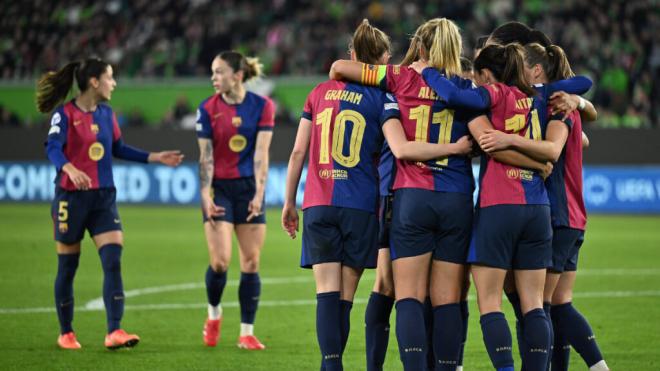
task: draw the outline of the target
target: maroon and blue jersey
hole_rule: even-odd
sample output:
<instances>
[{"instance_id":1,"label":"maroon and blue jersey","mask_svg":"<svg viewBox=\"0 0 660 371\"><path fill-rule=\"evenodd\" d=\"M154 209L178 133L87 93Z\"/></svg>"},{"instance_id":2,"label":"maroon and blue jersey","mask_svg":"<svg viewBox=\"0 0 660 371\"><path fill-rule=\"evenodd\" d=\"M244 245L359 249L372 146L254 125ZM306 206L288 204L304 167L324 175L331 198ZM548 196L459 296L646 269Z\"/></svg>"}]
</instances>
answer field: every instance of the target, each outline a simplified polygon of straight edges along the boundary
<instances>
[{"instance_id":1,"label":"maroon and blue jersey","mask_svg":"<svg viewBox=\"0 0 660 371\"><path fill-rule=\"evenodd\" d=\"M147 163L148 153L135 149L124 144L116 117L111 108L104 104L98 104L94 112L83 112L73 100L56 108L51 117L51 124L46 144L47 153L49 158L55 165L58 171L55 181L56 185L65 190L76 190L76 186L61 168L68 162L89 176L92 182L90 189L109 188L114 188L112 168L112 155L124 159Z\"/></svg>"},{"instance_id":2,"label":"maroon and blue jersey","mask_svg":"<svg viewBox=\"0 0 660 371\"><path fill-rule=\"evenodd\" d=\"M489 156L484 155L481 162L480 179L480 187L478 203L479 207L507 204L539 204L548 205L549 201L544 181L537 171L500 163ZM490 110L489 117L494 129L507 133L515 133L519 135L538 140L542 139L542 128L540 122L533 111L533 98L529 97L517 88L500 83L495 83L483 86L478 90L487 91L490 99Z\"/></svg>"},{"instance_id":3,"label":"maroon and blue jersey","mask_svg":"<svg viewBox=\"0 0 660 371\"><path fill-rule=\"evenodd\" d=\"M308 96L303 110L302 117L312 122L308 167L303 204L303 209L315 206L333 206L359 209L373 213L377 211L379 191L378 163L384 140L381 127L388 119L399 118L399 108L395 98L376 88L337 81L327 81L316 86Z\"/></svg>"},{"instance_id":4,"label":"maroon and blue jersey","mask_svg":"<svg viewBox=\"0 0 660 371\"><path fill-rule=\"evenodd\" d=\"M198 107L196 130L199 138L211 139L213 144L214 166L214 179L233 179L254 176L254 166L253 162L257 135L260 130L273 130L275 109L273 103L269 98L260 96L248 91L243 101L238 104L227 104L220 94L216 94L203 101Z\"/></svg>"},{"instance_id":5,"label":"maroon and blue jersey","mask_svg":"<svg viewBox=\"0 0 660 371\"><path fill-rule=\"evenodd\" d=\"M379 67L378 76L382 76L379 82L381 88L394 94L399 103L401 114L401 121L407 140L434 143L453 143L463 136L469 134L467 123L477 115L473 111L464 109L456 110L449 106L446 101L440 99L419 74L406 66L388 65ZM437 191L473 194L474 184L470 159L466 156L455 155L423 162L396 160L397 169L392 189L414 188ZM450 79L460 87L465 88L472 86L471 81L455 76Z\"/></svg>"},{"instance_id":6,"label":"maroon and blue jersey","mask_svg":"<svg viewBox=\"0 0 660 371\"><path fill-rule=\"evenodd\" d=\"M583 198L582 171L582 158L583 154L582 141L582 125L579 111L573 111L564 122L569 128L570 132L563 150L551 174L546 181L551 208L551 218L553 227L568 227L584 231L586 224L586 211Z\"/></svg>"}]
</instances>

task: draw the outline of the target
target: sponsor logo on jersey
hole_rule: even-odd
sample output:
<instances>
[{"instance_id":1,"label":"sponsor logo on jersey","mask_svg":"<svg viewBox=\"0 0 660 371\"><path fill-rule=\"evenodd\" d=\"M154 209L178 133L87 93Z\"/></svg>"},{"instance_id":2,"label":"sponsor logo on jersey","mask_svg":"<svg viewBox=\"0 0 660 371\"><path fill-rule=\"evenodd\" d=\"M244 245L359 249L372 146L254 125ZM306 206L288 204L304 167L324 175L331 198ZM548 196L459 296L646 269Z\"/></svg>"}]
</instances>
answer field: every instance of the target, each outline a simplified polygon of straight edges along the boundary
<instances>
[{"instance_id":1,"label":"sponsor logo on jersey","mask_svg":"<svg viewBox=\"0 0 660 371\"><path fill-rule=\"evenodd\" d=\"M234 127L238 127L241 126L242 122L242 118L239 116L233 116L231 122Z\"/></svg>"},{"instance_id":2,"label":"sponsor logo on jersey","mask_svg":"<svg viewBox=\"0 0 660 371\"><path fill-rule=\"evenodd\" d=\"M347 170L339 169L322 169L320 170L319 171L319 177L322 179L345 180L348 179L348 174Z\"/></svg>"},{"instance_id":3,"label":"sponsor logo on jersey","mask_svg":"<svg viewBox=\"0 0 660 371\"><path fill-rule=\"evenodd\" d=\"M235 134L237 135L232 136L229 141L229 147L232 151L236 152L240 152L245 148L247 144L247 140L246 137L240 134Z\"/></svg>"},{"instance_id":4,"label":"sponsor logo on jersey","mask_svg":"<svg viewBox=\"0 0 660 371\"><path fill-rule=\"evenodd\" d=\"M100 142L95 142L89 147L88 151L88 155L90 159L94 161L98 161L103 158L105 151L104 147L103 146Z\"/></svg>"},{"instance_id":5,"label":"sponsor logo on jersey","mask_svg":"<svg viewBox=\"0 0 660 371\"><path fill-rule=\"evenodd\" d=\"M511 168L510 168L506 170L507 177L511 179L518 179L519 177L519 173L520 173L519 169Z\"/></svg>"}]
</instances>

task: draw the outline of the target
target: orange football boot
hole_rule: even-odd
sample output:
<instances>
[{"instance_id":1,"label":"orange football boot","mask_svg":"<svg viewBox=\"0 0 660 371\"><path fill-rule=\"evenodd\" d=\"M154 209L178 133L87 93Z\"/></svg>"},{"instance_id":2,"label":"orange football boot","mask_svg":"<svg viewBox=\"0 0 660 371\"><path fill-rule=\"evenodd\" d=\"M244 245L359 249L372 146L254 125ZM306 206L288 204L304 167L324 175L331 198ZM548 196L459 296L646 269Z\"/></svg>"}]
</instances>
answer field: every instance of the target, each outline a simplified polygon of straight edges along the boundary
<instances>
[{"instance_id":1,"label":"orange football boot","mask_svg":"<svg viewBox=\"0 0 660 371\"><path fill-rule=\"evenodd\" d=\"M77 340L74 332L70 332L66 333L59 336L57 342L58 346L63 349L80 349L81 345Z\"/></svg>"},{"instance_id":2,"label":"orange football boot","mask_svg":"<svg viewBox=\"0 0 660 371\"><path fill-rule=\"evenodd\" d=\"M264 344L263 344L253 335L247 335L245 336L241 336L239 337L237 346L242 349L253 350L262 350L266 348Z\"/></svg>"},{"instance_id":3,"label":"orange football boot","mask_svg":"<svg viewBox=\"0 0 660 371\"><path fill-rule=\"evenodd\" d=\"M109 349L114 350L119 348L124 347L130 348L135 346L140 340L139 336L133 334L129 334L120 328L105 336L105 347Z\"/></svg>"},{"instance_id":4,"label":"orange football boot","mask_svg":"<svg viewBox=\"0 0 660 371\"><path fill-rule=\"evenodd\" d=\"M208 319L205 322L203 333L203 337L204 343L208 346L212 347L216 346L220 336L220 327L222 322L222 318L216 320Z\"/></svg>"}]
</instances>

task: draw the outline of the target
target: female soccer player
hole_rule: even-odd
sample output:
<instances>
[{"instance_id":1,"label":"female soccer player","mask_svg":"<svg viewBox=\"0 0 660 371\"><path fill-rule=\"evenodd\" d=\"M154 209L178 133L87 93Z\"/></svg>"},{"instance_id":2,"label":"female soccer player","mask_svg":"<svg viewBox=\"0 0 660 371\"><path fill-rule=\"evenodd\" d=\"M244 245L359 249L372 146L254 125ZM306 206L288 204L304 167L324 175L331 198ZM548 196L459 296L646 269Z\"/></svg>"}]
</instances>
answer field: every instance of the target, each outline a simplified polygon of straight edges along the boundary
<instances>
[{"instance_id":1,"label":"female soccer player","mask_svg":"<svg viewBox=\"0 0 660 371\"><path fill-rule=\"evenodd\" d=\"M423 303L429 292L433 310L433 344L436 369L456 370L467 317L467 303L460 302L467 254L472 225L472 194L474 187L470 161L467 156L450 156L421 163L397 160L391 235L391 250L397 313L397 334L401 359L406 370L417 370L426 368L427 341L424 326L424 312ZM451 143L468 132L467 124L476 114L469 110L455 110L437 97L420 76L406 66L423 57L433 65L446 71L457 84L466 88L471 86L471 81L460 78L461 36L455 24L445 18L430 20L418 28L401 65L372 66L350 61L335 61L329 74L334 78L343 78L369 85L379 85L396 95L400 105L403 124L407 139L425 142ZM361 71L375 71L371 75Z\"/></svg>"},{"instance_id":2,"label":"female soccer player","mask_svg":"<svg viewBox=\"0 0 660 371\"><path fill-rule=\"evenodd\" d=\"M203 338L206 345L215 346L219 338L222 313L220 302L227 278L227 272L232 250L232 231L236 234L238 241L241 274L239 288L241 315L240 335L237 344L240 349L259 350L266 348L254 335L254 324L261 288L259 273L260 252L264 243L266 229L263 205L269 158L269 151L274 123L274 105L270 99L247 91L243 83L261 75L261 66L256 58L247 58L235 51L225 51L215 57L211 66L213 87L216 93L203 101L198 107L197 131L200 154L200 181L204 226L209 252L210 264L206 272L206 284L208 303L208 317L204 325Z\"/></svg>"},{"instance_id":3,"label":"female soccer player","mask_svg":"<svg viewBox=\"0 0 660 371\"><path fill-rule=\"evenodd\" d=\"M70 63L57 72L48 72L37 83L37 108L42 113L53 112L46 147L47 156L57 168L56 189L51 211L58 258L58 269L55 284L55 300L61 333L56 343L63 349L81 349L72 327L74 308L73 281L79 262L81 241L87 228L99 252L104 273L103 296L106 309L108 333L105 338L105 346L110 349L135 346L139 341L139 336L125 332L120 326L124 308L124 297L120 261L123 243L123 235L116 203L116 193L113 181L112 166L112 156L126 160L140 162L157 162L176 167L184 157L177 151L168 151L148 153L124 144L116 118L110 107L103 102L109 101L116 86L112 68L108 63L94 58ZM66 97L71 89L75 77L80 93L77 97L65 104L59 105Z\"/></svg>"},{"instance_id":4,"label":"female soccer player","mask_svg":"<svg viewBox=\"0 0 660 371\"><path fill-rule=\"evenodd\" d=\"M399 107L394 97L378 89L331 80L318 85L308 96L289 164L287 179L285 204L282 213L282 226L294 238L298 227L298 217L295 205L295 196L305 156L308 150L310 154L303 206L304 216L301 266L313 268L317 286L317 334L322 356L322 367L326 370L342 369L341 359L348 335L350 309L357 284L363 268L374 266L377 243L378 224L376 214L378 187L376 164L381 151L384 134L395 157L413 160L424 160L469 152L470 145L466 136L454 143L408 143L399 122ZM385 63L389 57L390 43L386 35L365 20L355 32L352 43L352 59L372 63ZM364 73L375 78L377 70L365 68Z\"/></svg>"},{"instance_id":5,"label":"female soccer player","mask_svg":"<svg viewBox=\"0 0 660 371\"><path fill-rule=\"evenodd\" d=\"M542 294L546 267L550 264L551 240L550 218L547 193L539 173L528 168L509 166L488 155L482 162L477 218L468 260L473 263L472 272L477 292L485 343L493 364L497 370L513 370L513 359L511 353L511 338L506 320L501 310L501 295L507 270L513 269L517 288L520 295L523 318L523 341L529 348L525 360L525 368L529 370L542 370L546 367L550 343L550 331L548 321L542 307ZM533 114L533 97L536 93L525 78L523 49L519 45L511 44L506 46L490 45L483 49L475 61L475 74L481 88L474 90L460 89L445 79L439 79L429 83L442 98L454 103L471 101L480 103L475 107L490 109L491 126L486 116L481 116L468 124L474 137L480 138L491 128L541 139L540 124ZM430 80L425 69L422 73Z\"/></svg>"},{"instance_id":6,"label":"female soccer player","mask_svg":"<svg viewBox=\"0 0 660 371\"><path fill-rule=\"evenodd\" d=\"M564 131L567 138L565 149L557 144L533 141L522 138L514 138L508 134L484 135L481 148L489 152L511 147L521 151L536 159L543 160L551 157L556 164L555 169L546 182L551 208L551 217L553 230L552 255L552 265L547 272L544 294L544 306L548 312L552 303L552 320L555 336L555 345L552 354L552 370L567 370L571 344L576 349L591 370L608 370L590 326L584 317L574 308L571 303L579 250L583 242L586 223L586 214L582 192L582 151L583 147L582 120L579 113L575 110L561 116L566 116L561 127L548 127L547 137L550 141L551 131ZM565 54L561 48L555 45L544 47L537 43L525 45L526 54L525 63L526 74L533 84L547 84L549 80L554 81L570 78L574 76ZM576 105L581 107L588 117L593 118L597 115L591 103L581 101Z\"/></svg>"}]
</instances>

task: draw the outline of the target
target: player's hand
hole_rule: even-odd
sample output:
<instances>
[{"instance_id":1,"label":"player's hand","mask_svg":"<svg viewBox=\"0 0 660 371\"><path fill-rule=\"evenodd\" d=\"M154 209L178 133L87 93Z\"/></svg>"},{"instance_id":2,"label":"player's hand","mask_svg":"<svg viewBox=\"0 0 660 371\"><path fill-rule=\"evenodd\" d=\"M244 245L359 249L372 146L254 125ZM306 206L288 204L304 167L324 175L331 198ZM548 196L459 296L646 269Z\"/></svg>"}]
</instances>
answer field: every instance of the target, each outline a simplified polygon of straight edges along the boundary
<instances>
[{"instance_id":1,"label":"player's hand","mask_svg":"<svg viewBox=\"0 0 660 371\"><path fill-rule=\"evenodd\" d=\"M259 216L263 214L262 206L263 196L263 195L255 195L255 197L249 202L248 207L248 213L249 213L246 219L247 222L251 221L254 218Z\"/></svg>"},{"instance_id":2,"label":"player's hand","mask_svg":"<svg viewBox=\"0 0 660 371\"><path fill-rule=\"evenodd\" d=\"M82 171L77 169L73 164L68 163L63 166L62 170L67 174L78 190L88 190L92 185L92 181L90 177L86 173Z\"/></svg>"},{"instance_id":3,"label":"player's hand","mask_svg":"<svg viewBox=\"0 0 660 371\"><path fill-rule=\"evenodd\" d=\"M549 102L551 106L551 114L555 115L556 114L563 112L564 116L561 120L565 120L571 112L575 111L578 108L580 100L579 96L575 95L569 94L563 91L559 91L552 94L550 98Z\"/></svg>"},{"instance_id":4,"label":"player's hand","mask_svg":"<svg viewBox=\"0 0 660 371\"><path fill-rule=\"evenodd\" d=\"M455 143L457 147L457 154L460 155L467 155L472 152L473 148L473 141L471 136L467 135L466 135L462 137Z\"/></svg>"},{"instance_id":5,"label":"player's hand","mask_svg":"<svg viewBox=\"0 0 660 371\"><path fill-rule=\"evenodd\" d=\"M553 170L554 164L553 166L552 162L546 162L541 171L540 172L541 177L545 180L550 176Z\"/></svg>"},{"instance_id":6,"label":"player's hand","mask_svg":"<svg viewBox=\"0 0 660 371\"><path fill-rule=\"evenodd\" d=\"M429 67L428 63L424 60L420 60L413 62L409 67L419 74L421 75L423 70L428 67Z\"/></svg>"},{"instance_id":7,"label":"player's hand","mask_svg":"<svg viewBox=\"0 0 660 371\"><path fill-rule=\"evenodd\" d=\"M153 153L155 162L159 162L165 165L173 167L177 166L181 163L184 156L180 151L176 150L166 151L157 152Z\"/></svg>"},{"instance_id":8,"label":"player's hand","mask_svg":"<svg viewBox=\"0 0 660 371\"><path fill-rule=\"evenodd\" d=\"M488 129L478 139L480 147L487 153L491 153L496 151L503 150L512 146L513 144L513 140L512 136L501 131L493 129Z\"/></svg>"},{"instance_id":9,"label":"player's hand","mask_svg":"<svg viewBox=\"0 0 660 371\"><path fill-rule=\"evenodd\" d=\"M215 225L215 220L212 218L226 215L225 214L225 208L221 206L216 205L210 197L202 197L202 204L203 210L210 224L213 226Z\"/></svg>"},{"instance_id":10,"label":"player's hand","mask_svg":"<svg viewBox=\"0 0 660 371\"><path fill-rule=\"evenodd\" d=\"M286 202L282 210L282 218L281 222L283 228L292 239L296 239L296 233L299 229L299 219L297 210L295 206L287 203Z\"/></svg>"}]
</instances>

